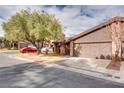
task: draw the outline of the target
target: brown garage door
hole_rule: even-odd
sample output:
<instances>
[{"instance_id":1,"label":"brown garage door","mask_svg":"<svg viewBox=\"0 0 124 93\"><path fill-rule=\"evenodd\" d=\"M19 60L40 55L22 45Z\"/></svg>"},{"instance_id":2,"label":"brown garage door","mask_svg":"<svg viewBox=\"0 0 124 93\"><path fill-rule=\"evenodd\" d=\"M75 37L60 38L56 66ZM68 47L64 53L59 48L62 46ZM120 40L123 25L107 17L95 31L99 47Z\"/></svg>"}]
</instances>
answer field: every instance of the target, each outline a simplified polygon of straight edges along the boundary
<instances>
[{"instance_id":1,"label":"brown garage door","mask_svg":"<svg viewBox=\"0 0 124 93\"><path fill-rule=\"evenodd\" d=\"M111 57L111 52L112 48L111 47L111 43L75 43L74 46L74 55L77 56L91 58L102 58L100 57L104 58L108 58Z\"/></svg>"}]
</instances>

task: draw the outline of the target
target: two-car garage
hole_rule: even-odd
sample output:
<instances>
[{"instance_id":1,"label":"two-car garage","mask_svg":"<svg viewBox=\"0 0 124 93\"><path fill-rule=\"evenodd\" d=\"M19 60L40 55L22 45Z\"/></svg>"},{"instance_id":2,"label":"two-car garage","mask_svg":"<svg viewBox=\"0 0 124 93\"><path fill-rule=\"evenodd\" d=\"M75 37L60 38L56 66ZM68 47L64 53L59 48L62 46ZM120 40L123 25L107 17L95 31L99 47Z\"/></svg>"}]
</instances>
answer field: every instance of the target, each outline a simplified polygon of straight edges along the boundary
<instances>
[{"instance_id":1,"label":"two-car garage","mask_svg":"<svg viewBox=\"0 0 124 93\"><path fill-rule=\"evenodd\" d=\"M111 32L110 32L108 27L106 27L106 24L109 24L109 22L104 22L106 23L103 23L95 27L81 33L71 38L69 42L70 42L70 56L86 57L87 58L96 58L111 59L112 47L112 45Z\"/></svg>"}]
</instances>

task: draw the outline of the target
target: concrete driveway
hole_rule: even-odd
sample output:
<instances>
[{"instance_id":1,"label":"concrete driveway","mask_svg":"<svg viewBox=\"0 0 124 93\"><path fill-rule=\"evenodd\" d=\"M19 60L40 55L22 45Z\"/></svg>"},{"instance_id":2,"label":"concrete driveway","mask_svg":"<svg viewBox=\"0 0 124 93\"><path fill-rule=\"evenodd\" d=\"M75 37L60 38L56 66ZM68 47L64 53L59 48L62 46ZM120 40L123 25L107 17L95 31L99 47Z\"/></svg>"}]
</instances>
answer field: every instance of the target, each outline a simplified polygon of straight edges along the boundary
<instances>
[{"instance_id":1,"label":"concrete driveway","mask_svg":"<svg viewBox=\"0 0 124 93\"><path fill-rule=\"evenodd\" d=\"M53 66L41 64L37 62L33 63L27 62L25 62L21 60L16 60L8 57L9 54L0 53L0 65L2 65L0 68L0 87L3 88L22 88L20 87L27 88L45 88L59 88L57 87L64 88L114 88L118 87L119 88L124 87L124 85L117 83L102 79L101 79L86 75L76 72L71 71L64 69L58 68ZM1 61L2 58L2 63Z\"/></svg>"}]
</instances>

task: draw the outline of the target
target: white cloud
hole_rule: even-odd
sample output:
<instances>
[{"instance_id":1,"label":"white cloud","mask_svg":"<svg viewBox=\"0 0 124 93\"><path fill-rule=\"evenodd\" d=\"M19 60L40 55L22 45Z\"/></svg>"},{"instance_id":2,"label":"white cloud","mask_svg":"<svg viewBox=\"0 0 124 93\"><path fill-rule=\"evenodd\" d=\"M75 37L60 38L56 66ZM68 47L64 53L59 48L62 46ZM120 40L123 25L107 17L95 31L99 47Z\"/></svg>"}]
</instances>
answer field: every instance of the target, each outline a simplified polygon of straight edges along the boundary
<instances>
[{"instance_id":1,"label":"white cloud","mask_svg":"<svg viewBox=\"0 0 124 93\"><path fill-rule=\"evenodd\" d=\"M1 26L0 27L0 37L4 35L4 30L3 32L2 26ZM0 20L0 25L1 25L3 24L1 23L5 20L1 19Z\"/></svg>"},{"instance_id":2,"label":"white cloud","mask_svg":"<svg viewBox=\"0 0 124 93\"><path fill-rule=\"evenodd\" d=\"M119 16L124 16L124 6L68 6L64 7L61 9L57 6L51 6L47 7L43 6L0 6L0 18L4 19L5 20L9 18L13 15L18 11L21 9L24 9L29 8L33 10L35 9L39 10L43 10L42 9L48 12L48 13L55 14L56 18L58 18L61 22L61 23L65 29L65 33L67 36L71 36L79 33L99 24L100 23L112 17ZM1 29L0 27L0 31L3 31ZM3 32L2 33L0 32L1 35Z\"/></svg>"}]
</instances>

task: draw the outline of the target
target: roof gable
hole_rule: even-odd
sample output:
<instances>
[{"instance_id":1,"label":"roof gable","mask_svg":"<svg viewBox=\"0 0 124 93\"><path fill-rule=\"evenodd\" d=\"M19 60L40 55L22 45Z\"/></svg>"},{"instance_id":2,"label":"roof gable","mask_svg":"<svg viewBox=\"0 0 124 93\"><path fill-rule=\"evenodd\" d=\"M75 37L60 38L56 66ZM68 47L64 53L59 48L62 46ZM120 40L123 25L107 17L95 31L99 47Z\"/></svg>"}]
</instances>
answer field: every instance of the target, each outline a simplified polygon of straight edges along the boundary
<instances>
[{"instance_id":1,"label":"roof gable","mask_svg":"<svg viewBox=\"0 0 124 93\"><path fill-rule=\"evenodd\" d=\"M76 35L72 37L68 40L66 41L69 42L76 39L91 33L106 26L114 22L119 21L123 21L124 23L124 17L115 17L113 18L112 18L109 20L103 23L101 23L101 24L94 27L88 30L84 31L79 34Z\"/></svg>"}]
</instances>

